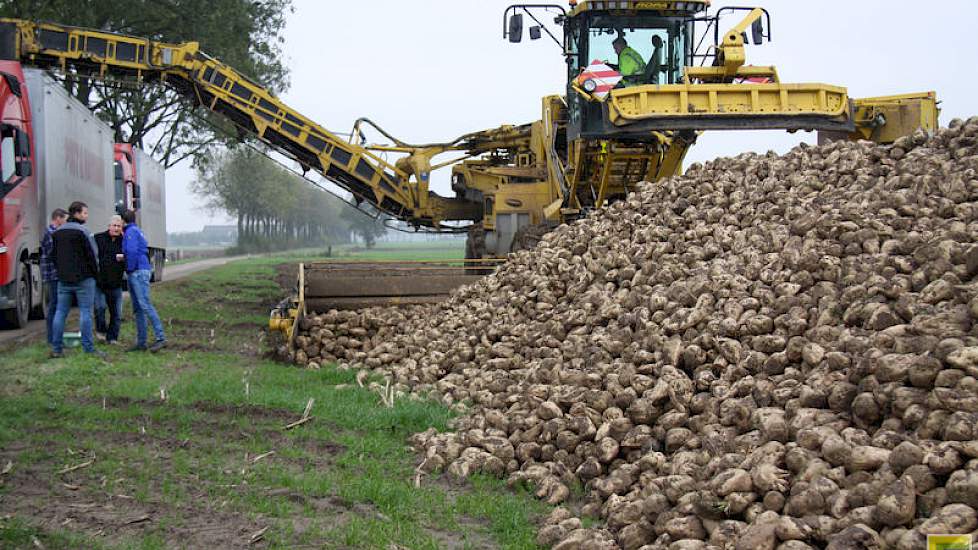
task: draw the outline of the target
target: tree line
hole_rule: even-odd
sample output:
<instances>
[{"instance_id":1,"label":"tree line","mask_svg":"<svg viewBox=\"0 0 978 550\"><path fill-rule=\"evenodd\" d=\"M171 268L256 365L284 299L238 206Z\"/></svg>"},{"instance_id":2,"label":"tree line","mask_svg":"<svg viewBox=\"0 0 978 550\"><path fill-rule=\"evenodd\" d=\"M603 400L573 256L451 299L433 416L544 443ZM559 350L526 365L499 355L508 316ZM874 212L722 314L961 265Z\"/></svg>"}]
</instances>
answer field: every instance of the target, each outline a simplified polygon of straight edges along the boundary
<instances>
[{"instance_id":1,"label":"tree line","mask_svg":"<svg viewBox=\"0 0 978 550\"><path fill-rule=\"evenodd\" d=\"M357 211L329 193L314 187L308 182L289 171L254 148L241 146L218 153L208 161L198 163L197 176L191 187L193 192L203 199L205 208L224 212L236 220L238 232L238 248L244 251L260 251L309 246L316 246L349 242L351 234L359 235L369 248L385 230L382 220L372 218Z\"/></svg>"}]
</instances>

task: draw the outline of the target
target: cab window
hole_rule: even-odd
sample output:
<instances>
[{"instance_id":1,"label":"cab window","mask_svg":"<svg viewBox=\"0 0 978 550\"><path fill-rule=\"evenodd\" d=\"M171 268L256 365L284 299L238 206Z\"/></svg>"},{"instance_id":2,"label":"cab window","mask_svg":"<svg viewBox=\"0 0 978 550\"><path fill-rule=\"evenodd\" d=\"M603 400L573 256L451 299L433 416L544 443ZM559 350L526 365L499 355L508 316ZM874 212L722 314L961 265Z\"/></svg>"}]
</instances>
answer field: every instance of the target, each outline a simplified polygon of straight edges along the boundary
<instances>
[{"instance_id":1,"label":"cab window","mask_svg":"<svg viewBox=\"0 0 978 550\"><path fill-rule=\"evenodd\" d=\"M14 141L12 133L4 132L0 141L0 177L3 183L8 183L14 177L16 164Z\"/></svg>"},{"instance_id":2,"label":"cab window","mask_svg":"<svg viewBox=\"0 0 978 550\"><path fill-rule=\"evenodd\" d=\"M114 181L115 201L114 205L117 212L124 211L126 206L126 192L123 168L121 164L117 160L114 164Z\"/></svg>"},{"instance_id":3,"label":"cab window","mask_svg":"<svg viewBox=\"0 0 978 550\"><path fill-rule=\"evenodd\" d=\"M675 18L598 15L593 17L587 29L587 62L592 63L596 61L618 65L622 63L616 51L614 44L619 38L623 39L629 48L638 54L644 67L643 73L632 78L632 84L671 84L681 82L683 68L687 63L688 46L684 31L686 27L681 20ZM628 63L631 70L634 65L633 61Z\"/></svg>"}]
</instances>

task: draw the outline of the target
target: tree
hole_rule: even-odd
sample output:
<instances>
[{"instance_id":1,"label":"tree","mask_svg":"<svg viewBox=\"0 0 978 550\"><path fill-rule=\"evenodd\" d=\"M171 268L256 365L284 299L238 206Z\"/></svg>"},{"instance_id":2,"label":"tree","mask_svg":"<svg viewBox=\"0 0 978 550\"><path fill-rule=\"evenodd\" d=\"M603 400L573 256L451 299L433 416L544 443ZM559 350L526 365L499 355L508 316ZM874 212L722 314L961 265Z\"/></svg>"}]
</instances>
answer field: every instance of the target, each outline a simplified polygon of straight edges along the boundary
<instances>
[{"instance_id":1,"label":"tree","mask_svg":"<svg viewBox=\"0 0 978 550\"><path fill-rule=\"evenodd\" d=\"M387 229L383 224L382 220L377 218L372 217L366 213L348 205L342 211L341 217L348 225L350 230L362 238L367 248L372 248L376 243L376 239L386 234Z\"/></svg>"},{"instance_id":2,"label":"tree","mask_svg":"<svg viewBox=\"0 0 978 550\"><path fill-rule=\"evenodd\" d=\"M0 4L0 16L51 21L146 37L169 42L199 41L203 51L221 59L253 80L279 94L288 88L288 70L282 62L281 47L286 15L292 11L292 0L133 0L123 3L113 0L8 0ZM112 127L116 141L132 143L149 152L168 168L189 157L198 162L208 158L216 145L229 142L233 130L228 122L211 113L195 113L190 103L164 87L133 89L104 84L80 74L66 75L65 88Z\"/></svg>"},{"instance_id":3,"label":"tree","mask_svg":"<svg viewBox=\"0 0 978 550\"><path fill-rule=\"evenodd\" d=\"M209 162L198 165L197 178L192 184L192 191L204 200L203 206L211 211L223 211L237 219L239 246L245 250L281 249L286 247L345 242L350 230L348 224L341 216L342 202L321 190L313 188L310 184L251 147L240 146L217 154Z\"/></svg>"},{"instance_id":4,"label":"tree","mask_svg":"<svg viewBox=\"0 0 978 550\"><path fill-rule=\"evenodd\" d=\"M258 208L254 200L258 195L268 175L258 158L257 154L244 146L234 150L221 153L210 161L199 166L197 172L198 177L191 185L191 191L205 199L204 206L212 212L223 211L237 218L239 240L251 236L250 218Z\"/></svg>"}]
</instances>

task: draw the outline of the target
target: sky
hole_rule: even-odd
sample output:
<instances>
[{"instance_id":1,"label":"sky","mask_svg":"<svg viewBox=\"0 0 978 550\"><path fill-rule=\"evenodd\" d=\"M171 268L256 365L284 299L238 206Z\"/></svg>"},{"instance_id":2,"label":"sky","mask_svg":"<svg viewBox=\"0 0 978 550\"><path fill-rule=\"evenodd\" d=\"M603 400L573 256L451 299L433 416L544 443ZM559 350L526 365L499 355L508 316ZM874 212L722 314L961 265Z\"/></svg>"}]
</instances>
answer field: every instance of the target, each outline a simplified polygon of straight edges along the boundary
<instances>
[{"instance_id":1,"label":"sky","mask_svg":"<svg viewBox=\"0 0 978 550\"><path fill-rule=\"evenodd\" d=\"M405 142L447 141L468 132L539 119L542 96L563 93L566 70L559 47L545 35L539 40L512 44L502 39L503 13L511 0L375 0L357 2L295 0L295 12L289 16L283 44L286 65L291 69L291 87L280 98L329 130L347 133L358 116L368 117ZM816 2L784 0L753 2L771 12L772 42L746 48L748 64L776 66L782 82L821 82L848 87L851 98L935 90L941 103L941 124L976 114L973 27L978 18L978 1L947 0L937 9L910 9L918 4L888 0L823 0ZM814 143L815 133L758 131L704 133L686 158L688 163L751 151L785 152L802 141ZM167 227L170 232L199 230L204 224L227 223L225 216L200 209L201 200L187 190L195 175L187 163L167 170ZM450 168L434 173L432 189L448 195ZM728 18L729 27L738 21Z\"/></svg>"}]
</instances>

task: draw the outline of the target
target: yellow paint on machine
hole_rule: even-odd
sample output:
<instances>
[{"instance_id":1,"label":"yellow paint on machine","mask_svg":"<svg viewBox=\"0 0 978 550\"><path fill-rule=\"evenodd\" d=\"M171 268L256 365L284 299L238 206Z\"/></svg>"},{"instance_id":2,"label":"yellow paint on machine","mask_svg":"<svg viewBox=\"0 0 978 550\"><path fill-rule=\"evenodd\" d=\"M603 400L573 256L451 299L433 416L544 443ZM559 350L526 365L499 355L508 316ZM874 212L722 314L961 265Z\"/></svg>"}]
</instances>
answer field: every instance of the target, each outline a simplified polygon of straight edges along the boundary
<instances>
[{"instance_id":1,"label":"yellow paint on machine","mask_svg":"<svg viewBox=\"0 0 978 550\"><path fill-rule=\"evenodd\" d=\"M608 102L609 118L615 125L624 125L636 121L656 117L736 116L749 115L756 117L775 115L785 116L805 114L844 119L848 116L848 97L846 88L824 84L793 84L770 83L764 84L684 84L633 87L614 90Z\"/></svg>"}]
</instances>

